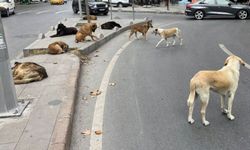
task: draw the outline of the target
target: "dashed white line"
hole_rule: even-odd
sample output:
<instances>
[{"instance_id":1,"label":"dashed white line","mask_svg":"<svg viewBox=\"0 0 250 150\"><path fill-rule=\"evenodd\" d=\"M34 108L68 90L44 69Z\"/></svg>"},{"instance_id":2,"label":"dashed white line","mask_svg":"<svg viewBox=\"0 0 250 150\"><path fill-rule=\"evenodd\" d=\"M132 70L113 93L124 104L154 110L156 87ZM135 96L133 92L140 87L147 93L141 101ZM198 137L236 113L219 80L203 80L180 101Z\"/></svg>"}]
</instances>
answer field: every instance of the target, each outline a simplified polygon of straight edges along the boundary
<instances>
[{"instance_id":1,"label":"dashed white line","mask_svg":"<svg viewBox=\"0 0 250 150\"><path fill-rule=\"evenodd\" d=\"M33 11L28 10L30 11L25 11L17 13L17 15L19 15L29 13Z\"/></svg>"},{"instance_id":2,"label":"dashed white line","mask_svg":"<svg viewBox=\"0 0 250 150\"><path fill-rule=\"evenodd\" d=\"M44 11L40 11L36 13L37 15L50 12L50 10L42 10Z\"/></svg>"},{"instance_id":3,"label":"dashed white line","mask_svg":"<svg viewBox=\"0 0 250 150\"><path fill-rule=\"evenodd\" d=\"M59 11L54 14L59 14L71 11L72 10L62 10L64 11Z\"/></svg>"}]
</instances>

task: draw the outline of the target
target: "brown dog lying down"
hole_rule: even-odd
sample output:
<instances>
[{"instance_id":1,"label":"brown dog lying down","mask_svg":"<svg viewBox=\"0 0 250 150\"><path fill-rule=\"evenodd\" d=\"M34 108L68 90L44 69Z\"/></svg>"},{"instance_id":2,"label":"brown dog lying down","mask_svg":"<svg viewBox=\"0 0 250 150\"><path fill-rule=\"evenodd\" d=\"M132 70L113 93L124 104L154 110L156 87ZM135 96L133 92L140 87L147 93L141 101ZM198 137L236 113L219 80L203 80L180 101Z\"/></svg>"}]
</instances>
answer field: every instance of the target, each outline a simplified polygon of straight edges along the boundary
<instances>
[{"instance_id":1,"label":"brown dog lying down","mask_svg":"<svg viewBox=\"0 0 250 150\"><path fill-rule=\"evenodd\" d=\"M134 33L137 39L138 38L137 36L137 32L143 33L142 34L146 40L146 33L148 32L149 28L153 28L152 24L152 20L150 20L145 23L143 23L131 25L131 29L129 37L130 40L130 38Z\"/></svg>"},{"instance_id":2,"label":"brown dog lying down","mask_svg":"<svg viewBox=\"0 0 250 150\"><path fill-rule=\"evenodd\" d=\"M200 95L199 96L201 100L201 112L202 122L205 126L209 125L209 123L206 119L206 110L209 100L209 94L210 90L211 90L221 95L221 111L226 114L227 114L228 119L233 120L236 118L232 115L232 107L234 96L238 86L239 77L240 73L239 71L240 69L240 65L241 65L245 66L245 62L240 58L236 56L232 55L227 58L225 62L225 66L220 69L221 70L213 71L210 70L200 71L196 74L194 76L190 81L190 92L189 97L187 101L187 104L189 108L188 118L188 122L193 125L194 121L192 114L193 114L194 102L196 95ZM228 109L224 108L224 99L227 98L228 100Z\"/></svg>"},{"instance_id":3,"label":"brown dog lying down","mask_svg":"<svg viewBox=\"0 0 250 150\"><path fill-rule=\"evenodd\" d=\"M48 77L47 73L44 67L41 66L35 63L31 62L25 62L23 63L15 62L14 67L12 67L12 72L15 85L16 84L24 84L36 81L39 81L43 79Z\"/></svg>"},{"instance_id":4,"label":"brown dog lying down","mask_svg":"<svg viewBox=\"0 0 250 150\"><path fill-rule=\"evenodd\" d=\"M99 39L97 37L92 34L92 32L96 32L94 31L98 28L97 27L96 23L87 23L83 25L82 25L77 33L76 32L75 41L76 43L81 42L83 42L87 36L90 36L93 41L97 41L93 38Z\"/></svg>"},{"instance_id":5,"label":"brown dog lying down","mask_svg":"<svg viewBox=\"0 0 250 150\"><path fill-rule=\"evenodd\" d=\"M93 15L89 15L89 20L97 20L97 17ZM85 16L84 15L83 20L88 20L88 16Z\"/></svg>"},{"instance_id":6,"label":"brown dog lying down","mask_svg":"<svg viewBox=\"0 0 250 150\"><path fill-rule=\"evenodd\" d=\"M56 41L56 42L49 44L48 49L48 53L51 54L61 54L67 52L69 47L67 44L61 41Z\"/></svg>"}]
</instances>

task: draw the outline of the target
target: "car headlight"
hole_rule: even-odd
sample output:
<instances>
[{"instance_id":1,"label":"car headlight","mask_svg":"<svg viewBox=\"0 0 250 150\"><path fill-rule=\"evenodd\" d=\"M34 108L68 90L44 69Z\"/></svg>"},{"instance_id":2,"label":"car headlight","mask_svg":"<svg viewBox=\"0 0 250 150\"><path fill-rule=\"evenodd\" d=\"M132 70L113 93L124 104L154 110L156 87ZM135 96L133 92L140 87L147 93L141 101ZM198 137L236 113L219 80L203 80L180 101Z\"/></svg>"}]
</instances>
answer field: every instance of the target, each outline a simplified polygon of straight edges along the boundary
<instances>
[{"instance_id":1,"label":"car headlight","mask_svg":"<svg viewBox=\"0 0 250 150\"><path fill-rule=\"evenodd\" d=\"M94 5L93 8L97 8L97 5Z\"/></svg>"},{"instance_id":2,"label":"car headlight","mask_svg":"<svg viewBox=\"0 0 250 150\"><path fill-rule=\"evenodd\" d=\"M108 5L108 4L106 4L105 6L107 9Z\"/></svg>"}]
</instances>

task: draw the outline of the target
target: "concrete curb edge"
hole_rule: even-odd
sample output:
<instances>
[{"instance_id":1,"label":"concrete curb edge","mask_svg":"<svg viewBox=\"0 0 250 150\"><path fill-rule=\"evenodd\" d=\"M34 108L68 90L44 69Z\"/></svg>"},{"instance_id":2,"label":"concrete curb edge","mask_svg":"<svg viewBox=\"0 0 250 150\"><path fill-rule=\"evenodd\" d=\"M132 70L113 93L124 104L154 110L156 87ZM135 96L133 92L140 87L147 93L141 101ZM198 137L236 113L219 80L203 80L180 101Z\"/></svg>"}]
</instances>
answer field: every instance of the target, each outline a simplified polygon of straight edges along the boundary
<instances>
[{"instance_id":1,"label":"concrete curb edge","mask_svg":"<svg viewBox=\"0 0 250 150\"><path fill-rule=\"evenodd\" d=\"M80 61L78 58L78 63L74 64L72 67L72 71L69 78L67 82L67 92L68 90L67 95L65 98L65 103L61 106L54 128L49 145L48 150L68 150L70 146L72 124L74 115L75 101L77 93L78 82L80 71Z\"/></svg>"}]
</instances>

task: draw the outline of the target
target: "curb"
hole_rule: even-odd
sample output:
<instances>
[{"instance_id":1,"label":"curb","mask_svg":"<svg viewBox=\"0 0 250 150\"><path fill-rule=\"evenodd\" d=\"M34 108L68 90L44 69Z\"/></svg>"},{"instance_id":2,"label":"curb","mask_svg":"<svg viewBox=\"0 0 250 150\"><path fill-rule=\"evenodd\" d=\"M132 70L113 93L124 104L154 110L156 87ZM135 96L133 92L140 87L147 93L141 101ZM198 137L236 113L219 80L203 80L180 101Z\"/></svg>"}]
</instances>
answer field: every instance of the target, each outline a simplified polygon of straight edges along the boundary
<instances>
[{"instance_id":1,"label":"curb","mask_svg":"<svg viewBox=\"0 0 250 150\"><path fill-rule=\"evenodd\" d=\"M149 13L164 14L170 14L181 15L185 14L185 13L181 11L177 12L179 11L174 12L168 11L136 11L135 9L135 13ZM111 10L114 12L133 12L130 10Z\"/></svg>"},{"instance_id":2,"label":"curb","mask_svg":"<svg viewBox=\"0 0 250 150\"><path fill-rule=\"evenodd\" d=\"M70 76L67 82L68 84L67 88L68 88L69 93L68 91L66 98L65 96L66 101L61 107L56 121L49 145L48 150L68 150L70 146L71 140L71 132L73 119L74 115L75 101L77 92L78 82L80 71L80 61L78 58L78 63L77 63L72 66L72 70L76 70L71 72Z\"/></svg>"},{"instance_id":3,"label":"curb","mask_svg":"<svg viewBox=\"0 0 250 150\"><path fill-rule=\"evenodd\" d=\"M81 53L86 55L94 51L98 48L103 45L110 40L122 33L129 29L130 29L131 25L127 25L129 26L126 26L106 36L100 40L86 47L79 48L79 49ZM34 55L43 54L45 54L47 51L47 49L42 48L38 49L40 48L32 49L28 49L24 48L23 51L23 56L26 57ZM31 45L35 45L37 40L38 41L40 40L38 39L28 46L29 47ZM134 24L138 24L146 22L144 21L140 21L140 22ZM72 49L76 49L74 48L69 48Z\"/></svg>"}]
</instances>

